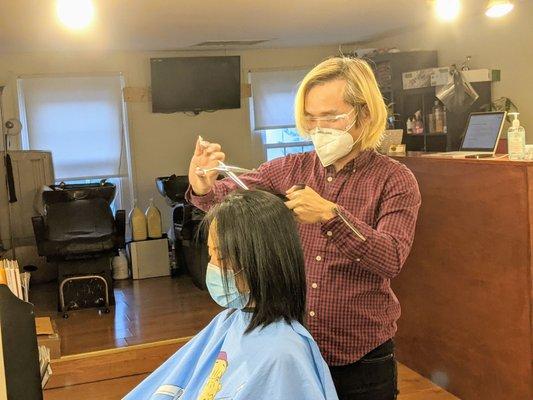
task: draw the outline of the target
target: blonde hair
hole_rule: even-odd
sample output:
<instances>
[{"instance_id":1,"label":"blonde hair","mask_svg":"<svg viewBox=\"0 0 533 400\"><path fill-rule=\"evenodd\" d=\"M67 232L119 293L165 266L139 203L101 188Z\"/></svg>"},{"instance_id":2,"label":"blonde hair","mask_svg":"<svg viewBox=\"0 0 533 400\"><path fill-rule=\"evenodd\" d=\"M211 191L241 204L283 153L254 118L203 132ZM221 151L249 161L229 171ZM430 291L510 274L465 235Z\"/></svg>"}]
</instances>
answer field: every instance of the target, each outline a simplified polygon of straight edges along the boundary
<instances>
[{"instance_id":1,"label":"blonde hair","mask_svg":"<svg viewBox=\"0 0 533 400\"><path fill-rule=\"evenodd\" d=\"M387 108L379 89L374 73L366 61L357 58L341 57L332 57L315 66L303 79L296 94L294 111L295 115L296 126L302 137L307 135L304 125L305 109L305 98L310 89L318 85L337 79L344 80L346 84L344 95L344 101L354 107L357 115L356 127L362 126L361 141L361 150L376 148L379 144L386 126L387 116Z\"/></svg>"}]
</instances>

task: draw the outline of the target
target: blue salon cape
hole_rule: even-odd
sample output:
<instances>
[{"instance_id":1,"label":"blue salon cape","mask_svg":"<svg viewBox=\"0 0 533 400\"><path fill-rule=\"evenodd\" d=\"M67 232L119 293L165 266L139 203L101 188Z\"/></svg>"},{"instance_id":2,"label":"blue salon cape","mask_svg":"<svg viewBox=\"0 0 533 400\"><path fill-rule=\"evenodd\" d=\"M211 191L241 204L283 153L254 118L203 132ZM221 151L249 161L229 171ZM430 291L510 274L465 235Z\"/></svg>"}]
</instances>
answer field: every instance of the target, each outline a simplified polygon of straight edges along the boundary
<instances>
[{"instance_id":1,"label":"blue salon cape","mask_svg":"<svg viewBox=\"0 0 533 400\"><path fill-rule=\"evenodd\" d=\"M251 313L238 310L231 313L227 309L214 318L211 323L172 356L123 399L130 400L259 400L263 399L267 400L338 400L329 370L321 355L317 345L308 332L301 324L294 322L290 324L280 321L244 334L251 317Z\"/></svg>"}]
</instances>

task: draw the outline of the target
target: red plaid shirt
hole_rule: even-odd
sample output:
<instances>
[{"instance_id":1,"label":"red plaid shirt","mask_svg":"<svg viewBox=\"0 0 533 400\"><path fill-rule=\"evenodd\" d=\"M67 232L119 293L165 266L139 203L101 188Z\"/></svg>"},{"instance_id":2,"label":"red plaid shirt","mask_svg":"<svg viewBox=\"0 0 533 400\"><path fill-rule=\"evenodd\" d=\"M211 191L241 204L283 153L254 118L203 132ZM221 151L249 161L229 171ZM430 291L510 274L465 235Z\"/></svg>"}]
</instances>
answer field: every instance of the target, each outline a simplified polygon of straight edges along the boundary
<instances>
[{"instance_id":1,"label":"red plaid shirt","mask_svg":"<svg viewBox=\"0 0 533 400\"><path fill-rule=\"evenodd\" d=\"M338 216L323 224L299 225L300 236L305 256L307 281L307 325L318 344L327 363L332 366L351 364L396 334L396 322L400 315L400 305L390 286L390 280L398 274L411 248L420 201L420 195L417 182L408 168L390 158L369 150L362 153L337 173L332 165L324 169L315 152L291 155L265 163L252 173L240 177L250 187L258 186L276 192L283 193L295 184L305 183L324 198L337 204L338 208L351 227ZM204 211L236 187L232 181L226 179L217 182L211 192L204 196L194 196L190 190L187 195L189 200ZM352 228L356 229L366 240L353 232Z\"/></svg>"}]
</instances>

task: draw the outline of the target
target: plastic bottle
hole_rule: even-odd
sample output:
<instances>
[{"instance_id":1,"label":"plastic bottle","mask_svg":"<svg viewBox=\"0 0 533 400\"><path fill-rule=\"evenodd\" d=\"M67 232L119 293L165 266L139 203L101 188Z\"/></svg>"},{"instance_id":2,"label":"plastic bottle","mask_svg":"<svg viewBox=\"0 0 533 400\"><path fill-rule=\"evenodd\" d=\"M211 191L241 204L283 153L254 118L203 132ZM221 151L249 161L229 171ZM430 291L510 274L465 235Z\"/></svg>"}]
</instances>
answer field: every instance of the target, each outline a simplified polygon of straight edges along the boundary
<instances>
[{"instance_id":1,"label":"plastic bottle","mask_svg":"<svg viewBox=\"0 0 533 400\"><path fill-rule=\"evenodd\" d=\"M435 133L435 116L433 112L427 114L427 117L428 133L431 134Z\"/></svg>"},{"instance_id":2,"label":"plastic bottle","mask_svg":"<svg viewBox=\"0 0 533 400\"><path fill-rule=\"evenodd\" d=\"M117 280L126 279L129 277L128 261L123 249L119 249L119 255L114 257L112 261L113 273L113 279Z\"/></svg>"},{"instance_id":3,"label":"plastic bottle","mask_svg":"<svg viewBox=\"0 0 533 400\"><path fill-rule=\"evenodd\" d=\"M148 237L153 239L162 238L162 227L161 214L157 207L153 204L153 199L150 199L150 204L146 211L146 217L148 233Z\"/></svg>"},{"instance_id":4,"label":"plastic bottle","mask_svg":"<svg viewBox=\"0 0 533 400\"><path fill-rule=\"evenodd\" d=\"M147 224L145 214L137 207L137 203L135 199L134 207L129 215L130 224L132 235L132 241L141 241L147 239Z\"/></svg>"},{"instance_id":5,"label":"plastic bottle","mask_svg":"<svg viewBox=\"0 0 533 400\"><path fill-rule=\"evenodd\" d=\"M435 127L435 132L438 133L443 133L444 131L444 113L442 108L438 100L436 100L434 104L433 111L433 116Z\"/></svg>"},{"instance_id":6,"label":"plastic bottle","mask_svg":"<svg viewBox=\"0 0 533 400\"><path fill-rule=\"evenodd\" d=\"M514 116L514 120L512 122L512 126L508 129L508 133L507 137L509 158L511 160L523 160L525 156L525 129L521 126L518 117L519 113L508 113Z\"/></svg>"},{"instance_id":7,"label":"plastic bottle","mask_svg":"<svg viewBox=\"0 0 533 400\"><path fill-rule=\"evenodd\" d=\"M415 120L414 127L413 129L415 134L423 134L424 132L424 123L422 117L421 111L419 110L415 112Z\"/></svg>"},{"instance_id":8,"label":"plastic bottle","mask_svg":"<svg viewBox=\"0 0 533 400\"><path fill-rule=\"evenodd\" d=\"M408 117L407 121L406 122L406 126L407 134L413 134L413 121L412 117Z\"/></svg>"}]
</instances>

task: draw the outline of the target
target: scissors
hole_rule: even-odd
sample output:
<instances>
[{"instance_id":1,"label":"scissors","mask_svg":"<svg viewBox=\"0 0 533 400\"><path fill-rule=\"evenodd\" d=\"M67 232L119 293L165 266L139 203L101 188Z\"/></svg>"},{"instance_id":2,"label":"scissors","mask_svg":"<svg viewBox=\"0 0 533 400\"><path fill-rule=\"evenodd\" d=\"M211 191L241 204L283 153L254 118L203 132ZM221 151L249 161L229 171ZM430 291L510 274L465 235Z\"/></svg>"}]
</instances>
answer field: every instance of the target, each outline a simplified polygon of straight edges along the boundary
<instances>
[{"instance_id":1,"label":"scissors","mask_svg":"<svg viewBox=\"0 0 533 400\"><path fill-rule=\"evenodd\" d=\"M233 166L229 166L225 164L221 161L218 161L219 165L215 167L206 169L200 169L205 174L211 171L216 171L224 175L229 178L234 182L241 188L245 190L249 190L249 188L235 173L246 173L253 172L250 170Z\"/></svg>"},{"instance_id":2,"label":"scissors","mask_svg":"<svg viewBox=\"0 0 533 400\"><path fill-rule=\"evenodd\" d=\"M212 171L216 171L228 177L241 188L245 190L249 190L249 188L235 173L248 173L253 171L251 170L242 168L234 166L229 166L225 164L221 161L219 161L219 166L200 170L205 174ZM307 186L303 183L295 184L295 190L302 190ZM275 194L279 197L284 201L289 201L285 194L279 194Z\"/></svg>"}]
</instances>

